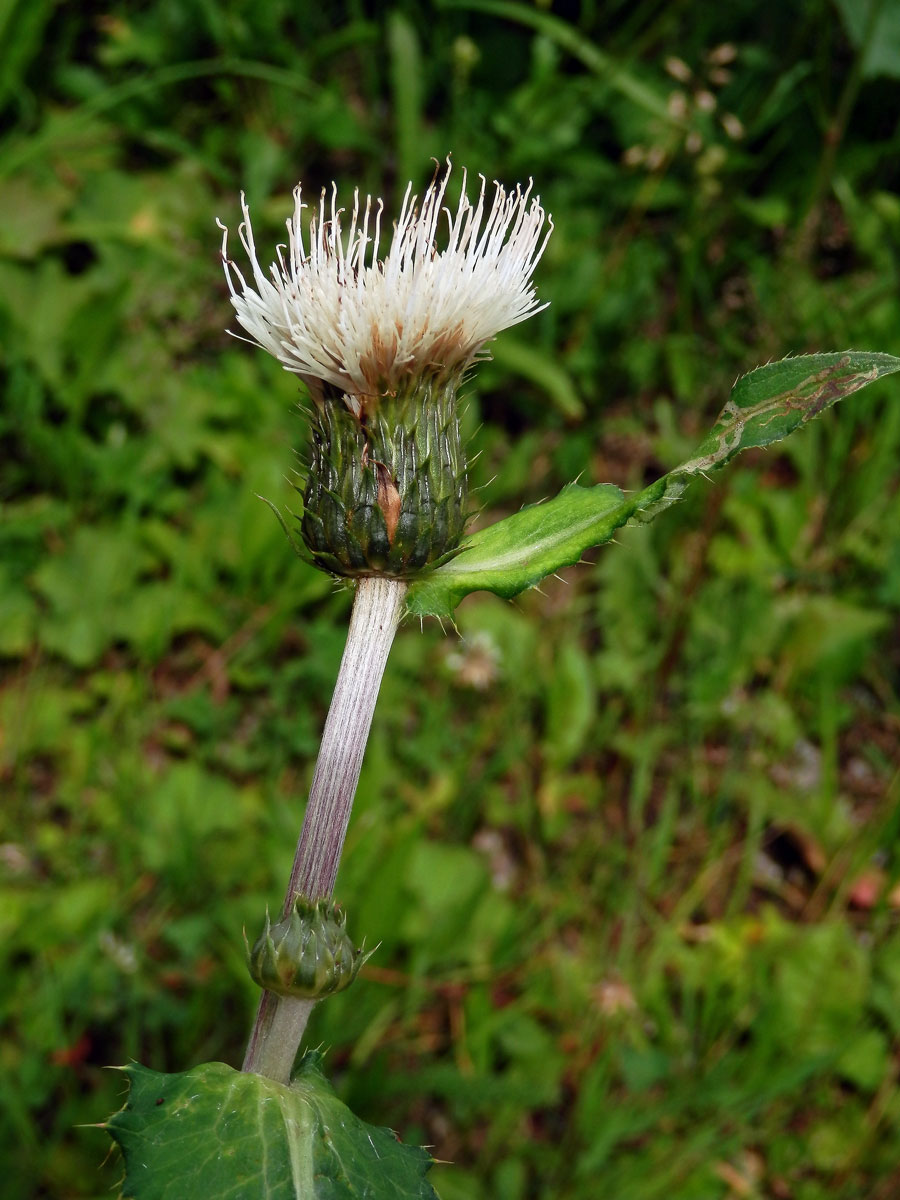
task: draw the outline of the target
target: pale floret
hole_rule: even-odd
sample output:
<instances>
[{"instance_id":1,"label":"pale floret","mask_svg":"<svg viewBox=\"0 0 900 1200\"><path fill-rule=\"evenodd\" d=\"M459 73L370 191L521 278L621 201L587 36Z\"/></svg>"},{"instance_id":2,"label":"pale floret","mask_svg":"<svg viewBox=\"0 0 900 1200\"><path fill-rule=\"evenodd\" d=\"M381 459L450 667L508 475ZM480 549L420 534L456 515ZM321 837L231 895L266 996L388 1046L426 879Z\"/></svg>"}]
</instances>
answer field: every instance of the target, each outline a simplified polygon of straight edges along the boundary
<instances>
[{"instance_id":1,"label":"pale floret","mask_svg":"<svg viewBox=\"0 0 900 1200\"><path fill-rule=\"evenodd\" d=\"M444 204L450 167L427 188L420 207L409 184L386 257L379 261L383 204L355 193L350 225L344 238L335 187L328 205L324 191L304 242L302 188L296 187L294 215L287 221L288 245L279 247L268 277L258 261L247 204L242 195L243 220L238 233L252 267L252 286L227 254L227 229L223 235L222 257L238 321L251 338L310 384L315 396L319 380L340 388L356 411L375 398L397 392L416 376L456 374L475 360L489 338L540 310L531 279L553 225L529 187L510 191L495 183L492 203L487 201L484 177L474 206L466 195L466 174L455 215Z\"/></svg>"}]
</instances>

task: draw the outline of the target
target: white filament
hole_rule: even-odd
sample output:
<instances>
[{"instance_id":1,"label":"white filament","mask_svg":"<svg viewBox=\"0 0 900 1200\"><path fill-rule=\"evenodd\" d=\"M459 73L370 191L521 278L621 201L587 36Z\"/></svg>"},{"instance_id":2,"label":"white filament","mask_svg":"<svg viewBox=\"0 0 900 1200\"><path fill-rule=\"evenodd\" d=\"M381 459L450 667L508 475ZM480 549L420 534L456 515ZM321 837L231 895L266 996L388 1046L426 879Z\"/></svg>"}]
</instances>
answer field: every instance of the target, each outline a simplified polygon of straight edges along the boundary
<instances>
[{"instance_id":1,"label":"white filament","mask_svg":"<svg viewBox=\"0 0 900 1200\"><path fill-rule=\"evenodd\" d=\"M355 192L350 225L344 238L335 185L328 201L324 189L304 243L302 187L294 189L294 215L287 220L288 243L278 247L268 277L260 266L245 197L238 235L251 264L252 284L227 254L228 229L223 228L222 258L237 319L250 338L308 381L322 380L343 390L351 404L397 391L410 376L448 373L464 369L496 333L547 307L538 303L531 278L554 226L529 185L509 192L496 182L492 202L487 202L484 176L475 205L467 199L465 171L460 201L454 214L443 204L450 173L448 169L427 188L420 207L409 184L386 256L379 261L383 203Z\"/></svg>"}]
</instances>

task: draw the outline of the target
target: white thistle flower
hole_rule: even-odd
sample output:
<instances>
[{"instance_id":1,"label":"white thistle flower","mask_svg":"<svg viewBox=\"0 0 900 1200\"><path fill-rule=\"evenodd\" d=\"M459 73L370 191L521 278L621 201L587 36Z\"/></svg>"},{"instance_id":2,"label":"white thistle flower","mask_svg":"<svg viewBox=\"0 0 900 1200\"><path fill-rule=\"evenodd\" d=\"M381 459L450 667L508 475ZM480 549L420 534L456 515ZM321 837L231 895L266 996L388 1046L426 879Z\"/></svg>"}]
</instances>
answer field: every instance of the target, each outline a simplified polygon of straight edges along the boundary
<instances>
[{"instance_id":1,"label":"white thistle flower","mask_svg":"<svg viewBox=\"0 0 900 1200\"><path fill-rule=\"evenodd\" d=\"M358 414L382 396L396 394L410 379L456 377L479 357L487 340L544 308L537 300L531 279L553 227L531 186L508 191L495 182L492 203L487 198L484 176L475 205L467 198L465 170L461 197L454 215L443 203L450 173L448 169L427 188L420 207L409 184L386 257L379 261L383 202L367 196L363 204L356 190L346 240L343 235L335 185L328 205L324 189L304 242L302 187L296 187L294 215L287 221L288 243L279 247L267 277L259 264L247 204L242 194L243 221L237 232L252 267L252 286L227 254L228 229L223 228L222 258L238 322L254 341L303 378L317 399L323 382L341 390L349 407Z\"/></svg>"}]
</instances>

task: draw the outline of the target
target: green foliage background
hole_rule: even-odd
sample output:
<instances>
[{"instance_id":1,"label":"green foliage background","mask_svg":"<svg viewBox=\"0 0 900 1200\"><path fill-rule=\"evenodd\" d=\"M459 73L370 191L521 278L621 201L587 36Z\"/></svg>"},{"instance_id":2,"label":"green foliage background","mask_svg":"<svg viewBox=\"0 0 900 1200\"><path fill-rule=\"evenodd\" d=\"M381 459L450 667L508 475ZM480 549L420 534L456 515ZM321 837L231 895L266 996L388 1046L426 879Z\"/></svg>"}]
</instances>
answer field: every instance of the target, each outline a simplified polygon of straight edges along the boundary
<instances>
[{"instance_id":1,"label":"green foliage background","mask_svg":"<svg viewBox=\"0 0 900 1200\"><path fill-rule=\"evenodd\" d=\"M305 434L294 377L222 332L230 316L214 216L236 226L241 187L254 205L260 245L275 244L294 182L372 189L393 209L408 177L421 186L444 156L509 183L532 176L557 226L537 279L548 310L500 339L469 390L475 485L491 519L581 480L638 488L690 453L741 371L789 352L858 348L898 352L900 5L897 0L699 5L670 0L549 3L461 0L434 5L265 0L163 0L153 5L10 0L0 12L0 322L4 387L0 423L0 929L0 1096L6 1196L105 1197L122 1173L101 1132L81 1127L120 1106L123 1076L102 1068L134 1058L159 1071L240 1059L256 996L243 966L242 924L253 932L284 887L351 598L297 560L255 492L289 503L288 473ZM382 947L351 991L320 1006L310 1030L339 1093L364 1120L392 1126L454 1164L432 1172L444 1200L732 1200L890 1200L900 1192L900 860L897 849L900 752L900 393L887 379L772 452L755 452L661 518L513 604L473 595L459 609L460 640L431 623L402 629L389 665L338 886L356 935Z\"/></svg>"}]
</instances>

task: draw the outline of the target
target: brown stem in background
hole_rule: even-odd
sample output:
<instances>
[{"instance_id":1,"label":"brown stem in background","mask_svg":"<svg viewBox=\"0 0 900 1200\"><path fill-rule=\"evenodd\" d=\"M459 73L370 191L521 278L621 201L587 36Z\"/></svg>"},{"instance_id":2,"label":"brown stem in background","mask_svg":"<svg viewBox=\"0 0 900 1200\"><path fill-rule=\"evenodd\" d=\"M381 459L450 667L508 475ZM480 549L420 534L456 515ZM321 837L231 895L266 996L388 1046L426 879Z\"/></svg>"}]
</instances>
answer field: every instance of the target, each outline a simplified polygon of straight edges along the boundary
<instances>
[{"instance_id":1,"label":"brown stem in background","mask_svg":"<svg viewBox=\"0 0 900 1200\"><path fill-rule=\"evenodd\" d=\"M831 188L839 148L844 138L848 124L862 85L865 61L870 49L883 5L883 0L872 0L866 24L855 59L839 99L835 113L824 132L824 144L810 196L805 217L799 228L793 248L794 257L802 261L807 259L811 253L820 229L826 199Z\"/></svg>"}]
</instances>

